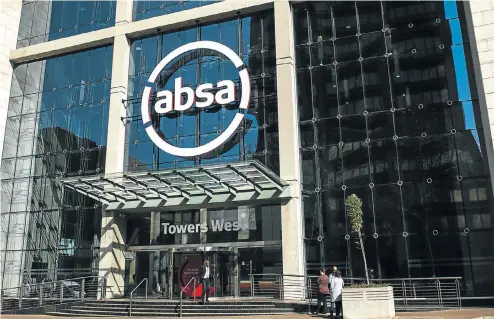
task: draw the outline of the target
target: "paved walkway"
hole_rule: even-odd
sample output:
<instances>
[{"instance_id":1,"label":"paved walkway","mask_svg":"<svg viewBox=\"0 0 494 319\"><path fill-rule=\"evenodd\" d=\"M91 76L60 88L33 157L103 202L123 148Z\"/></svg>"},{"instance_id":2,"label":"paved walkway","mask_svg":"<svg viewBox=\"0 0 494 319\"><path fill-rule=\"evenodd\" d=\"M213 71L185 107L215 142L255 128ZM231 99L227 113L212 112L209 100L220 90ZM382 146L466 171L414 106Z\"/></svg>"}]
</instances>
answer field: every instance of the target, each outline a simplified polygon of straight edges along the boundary
<instances>
[{"instance_id":1,"label":"paved walkway","mask_svg":"<svg viewBox=\"0 0 494 319\"><path fill-rule=\"evenodd\" d=\"M423 312L397 313L397 316L393 319L494 319L494 308L464 308L466 309L441 311ZM209 319L260 319L258 318L267 319L299 319L322 318L329 318L326 316L315 316L300 314L286 314L286 315L254 317L256 316L245 316L225 317L221 316L217 317L206 317ZM1 319L49 319L64 318L62 317L58 317L39 315L2 315ZM128 319L128 317L113 317L113 319ZM195 318L187 317L187 319L205 319L205 317L199 317ZM76 317L83 319L93 319L93 317ZM135 319L143 319L145 318L131 317Z\"/></svg>"},{"instance_id":2,"label":"paved walkway","mask_svg":"<svg viewBox=\"0 0 494 319\"><path fill-rule=\"evenodd\" d=\"M454 310L435 311L427 312L420 312L398 313L395 319L446 319L482 319L494 319L494 308L462 308L464 309Z\"/></svg>"},{"instance_id":3,"label":"paved walkway","mask_svg":"<svg viewBox=\"0 0 494 319\"><path fill-rule=\"evenodd\" d=\"M287 315L265 316L236 316L232 317L222 316L214 317L210 316L206 317L182 317L188 319L309 319L314 318L309 315L293 314L285 314ZM2 315L1 318L4 319L51 319L66 318L64 317L56 316L30 315ZM81 317L70 317L71 319L75 318L80 319L100 319L105 317ZM132 316L131 318L136 319L149 319L154 317L136 317ZM110 317L113 319L129 319L129 317ZM110 318L109 316L105 318Z\"/></svg>"}]
</instances>

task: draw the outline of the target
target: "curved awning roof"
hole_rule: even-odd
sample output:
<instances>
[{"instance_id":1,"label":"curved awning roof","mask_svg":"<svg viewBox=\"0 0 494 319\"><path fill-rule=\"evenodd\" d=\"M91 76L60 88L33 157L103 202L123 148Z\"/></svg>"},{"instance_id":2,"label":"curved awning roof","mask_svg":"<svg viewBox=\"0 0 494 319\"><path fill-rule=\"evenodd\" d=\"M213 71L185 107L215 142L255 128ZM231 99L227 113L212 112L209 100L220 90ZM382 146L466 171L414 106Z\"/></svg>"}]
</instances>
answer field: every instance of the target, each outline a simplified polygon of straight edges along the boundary
<instances>
[{"instance_id":1,"label":"curved awning roof","mask_svg":"<svg viewBox=\"0 0 494 319\"><path fill-rule=\"evenodd\" d=\"M106 205L106 210L114 210L170 208L178 206L186 206L233 202L239 202L257 200L278 200L290 198L289 185L258 161L246 161L248 162L208 165L197 167L183 168L155 171L135 172L89 176L73 178L67 178L60 180L63 185L67 187L101 202Z\"/></svg>"}]
</instances>

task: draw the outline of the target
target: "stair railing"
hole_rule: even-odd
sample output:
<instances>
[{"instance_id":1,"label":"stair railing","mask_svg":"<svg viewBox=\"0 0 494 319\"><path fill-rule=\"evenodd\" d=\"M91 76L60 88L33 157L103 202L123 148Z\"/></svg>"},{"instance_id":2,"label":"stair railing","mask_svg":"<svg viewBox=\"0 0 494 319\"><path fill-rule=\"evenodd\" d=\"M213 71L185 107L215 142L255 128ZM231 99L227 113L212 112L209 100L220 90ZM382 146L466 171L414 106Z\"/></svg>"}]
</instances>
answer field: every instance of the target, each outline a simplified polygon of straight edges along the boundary
<instances>
[{"instance_id":1,"label":"stair railing","mask_svg":"<svg viewBox=\"0 0 494 319\"><path fill-rule=\"evenodd\" d=\"M130 293L130 297L129 312L129 316L132 316L132 310L133 294L141 285L144 282L146 282L145 287L145 299L147 302L148 292L148 278L144 278Z\"/></svg>"},{"instance_id":2,"label":"stair railing","mask_svg":"<svg viewBox=\"0 0 494 319\"><path fill-rule=\"evenodd\" d=\"M194 277L189 280L189 281L181 291L180 294L180 302L179 317L182 317L183 296L184 291L188 288L188 287L193 281L193 298L195 302L196 286L196 278Z\"/></svg>"},{"instance_id":3,"label":"stair railing","mask_svg":"<svg viewBox=\"0 0 494 319\"><path fill-rule=\"evenodd\" d=\"M68 278L55 281L46 281L39 283L32 283L26 282L21 286L0 289L0 310L2 314L24 309L39 308L37 307L80 301L84 301L85 299L96 300L101 299L103 294L100 282L106 280L106 276L102 277L98 276L85 276L87 277Z\"/></svg>"}]
</instances>

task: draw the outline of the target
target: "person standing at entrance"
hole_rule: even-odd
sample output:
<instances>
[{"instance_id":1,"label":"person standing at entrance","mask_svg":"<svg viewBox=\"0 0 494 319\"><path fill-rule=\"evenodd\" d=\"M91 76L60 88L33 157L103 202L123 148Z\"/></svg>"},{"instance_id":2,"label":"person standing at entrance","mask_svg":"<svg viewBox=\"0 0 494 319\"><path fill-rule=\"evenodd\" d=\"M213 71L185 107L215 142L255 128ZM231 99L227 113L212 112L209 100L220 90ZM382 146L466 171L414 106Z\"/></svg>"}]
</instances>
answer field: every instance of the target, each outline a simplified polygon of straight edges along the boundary
<instances>
[{"instance_id":1,"label":"person standing at entrance","mask_svg":"<svg viewBox=\"0 0 494 319\"><path fill-rule=\"evenodd\" d=\"M335 273L335 277L331 280L331 295L332 301L335 305L336 318L341 318L342 312L342 290L344 286L344 282L342 278L341 277L341 273L338 269ZM332 312L331 315L332 317Z\"/></svg>"},{"instance_id":2,"label":"person standing at entrance","mask_svg":"<svg viewBox=\"0 0 494 319\"><path fill-rule=\"evenodd\" d=\"M323 314L327 314L327 296L329 293L329 277L325 274L325 269L321 269L320 272L320 276L317 280L318 286L318 299L317 303L316 314L320 314L321 305L321 301L323 304Z\"/></svg>"},{"instance_id":3,"label":"person standing at entrance","mask_svg":"<svg viewBox=\"0 0 494 319\"><path fill-rule=\"evenodd\" d=\"M334 278L335 278L336 274L337 270L338 272L337 266L333 266L332 269L332 271L329 276L329 288L331 288L331 283ZM331 298L330 303L330 313L332 317L334 310L335 305Z\"/></svg>"},{"instance_id":4,"label":"person standing at entrance","mask_svg":"<svg viewBox=\"0 0 494 319\"><path fill-rule=\"evenodd\" d=\"M155 290L154 288L153 294L157 294L158 296L161 292L161 289L159 280L159 276L160 264L159 257L155 255L153 258L153 283Z\"/></svg>"},{"instance_id":5,"label":"person standing at entrance","mask_svg":"<svg viewBox=\"0 0 494 319\"><path fill-rule=\"evenodd\" d=\"M210 282L211 273L209 265L209 260L206 259L201 267L200 272L200 277L202 285L202 304L204 304L207 302L209 302L209 298Z\"/></svg>"},{"instance_id":6,"label":"person standing at entrance","mask_svg":"<svg viewBox=\"0 0 494 319\"><path fill-rule=\"evenodd\" d=\"M336 274L337 270L338 272L337 266L333 266L332 269L332 271L329 276L329 281L331 284L332 279L335 278Z\"/></svg>"},{"instance_id":7,"label":"person standing at entrance","mask_svg":"<svg viewBox=\"0 0 494 319\"><path fill-rule=\"evenodd\" d=\"M169 291L168 289L169 283L168 281L170 277L169 268L170 263L169 258L169 254L167 253L163 253L162 255L160 268L161 286L161 293L162 297L167 298L169 298Z\"/></svg>"}]
</instances>

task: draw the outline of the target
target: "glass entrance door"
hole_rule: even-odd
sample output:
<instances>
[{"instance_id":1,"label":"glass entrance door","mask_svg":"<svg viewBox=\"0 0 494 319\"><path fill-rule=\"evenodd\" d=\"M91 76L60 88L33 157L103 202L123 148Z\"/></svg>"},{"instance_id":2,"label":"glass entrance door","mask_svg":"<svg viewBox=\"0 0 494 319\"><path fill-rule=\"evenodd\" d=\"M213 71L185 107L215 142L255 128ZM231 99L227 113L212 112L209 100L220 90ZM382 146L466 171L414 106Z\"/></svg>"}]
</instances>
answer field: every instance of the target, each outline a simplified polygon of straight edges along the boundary
<instances>
[{"instance_id":1,"label":"glass entrance door","mask_svg":"<svg viewBox=\"0 0 494 319\"><path fill-rule=\"evenodd\" d=\"M205 259L208 259L210 263L211 279L210 284L210 297L235 297L238 285L237 264L233 248L227 248L222 250L203 252L175 252L173 258L173 297L178 297L181 291L185 288L184 292L184 296L200 298L202 294L202 287L200 275L200 269L203 264ZM186 289L185 287L192 278L196 278L196 288L191 283Z\"/></svg>"},{"instance_id":2,"label":"glass entrance door","mask_svg":"<svg viewBox=\"0 0 494 319\"><path fill-rule=\"evenodd\" d=\"M202 289L200 281L200 268L204 261L204 257L202 253L198 252L180 252L174 253L173 264L173 297L178 297L183 289L184 291L184 296L192 298L194 297L200 297L202 293ZM187 285L192 278L196 278L196 286L192 282L188 287Z\"/></svg>"},{"instance_id":3,"label":"glass entrance door","mask_svg":"<svg viewBox=\"0 0 494 319\"><path fill-rule=\"evenodd\" d=\"M227 251L219 251L212 254L212 267L214 275L213 282L214 288L214 297L235 297L236 287L237 287L236 272L236 264L234 255L232 249Z\"/></svg>"}]
</instances>

